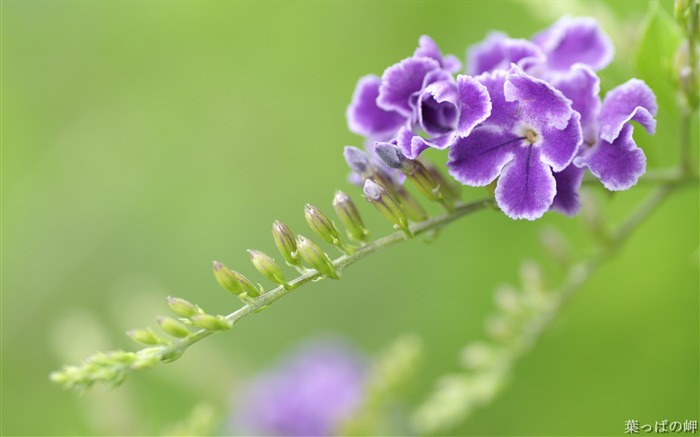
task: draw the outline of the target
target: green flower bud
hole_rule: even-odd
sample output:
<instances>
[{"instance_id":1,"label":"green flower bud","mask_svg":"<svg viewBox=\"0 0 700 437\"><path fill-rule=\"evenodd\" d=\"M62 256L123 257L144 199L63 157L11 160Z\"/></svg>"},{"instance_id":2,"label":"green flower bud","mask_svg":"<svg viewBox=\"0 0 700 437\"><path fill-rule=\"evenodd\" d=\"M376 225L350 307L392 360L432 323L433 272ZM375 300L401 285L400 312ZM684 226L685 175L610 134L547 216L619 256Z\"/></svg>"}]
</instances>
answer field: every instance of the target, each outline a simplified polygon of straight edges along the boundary
<instances>
[{"instance_id":1,"label":"green flower bud","mask_svg":"<svg viewBox=\"0 0 700 437\"><path fill-rule=\"evenodd\" d=\"M340 236L338 231L334 224L323 212L313 205L306 204L304 210L306 220L311 229L319 236L329 243L338 246L340 243Z\"/></svg>"},{"instance_id":2,"label":"green flower bud","mask_svg":"<svg viewBox=\"0 0 700 437\"><path fill-rule=\"evenodd\" d=\"M241 294L243 291L242 287L232 270L231 270L221 263L217 261L213 261L213 272L215 277L217 281L221 286L223 288L228 291L232 294L237 296Z\"/></svg>"},{"instance_id":3,"label":"green flower bud","mask_svg":"<svg viewBox=\"0 0 700 437\"><path fill-rule=\"evenodd\" d=\"M312 241L300 235L297 238L297 253L306 264L332 279L340 279L335 269L331 260L325 252L317 245Z\"/></svg>"},{"instance_id":4,"label":"green flower bud","mask_svg":"<svg viewBox=\"0 0 700 437\"><path fill-rule=\"evenodd\" d=\"M440 191L439 186L431 174L423 164L419 161L406 158L398 147L390 143L375 143L375 150L377 154L384 163L391 168L397 169L406 175L407 179L411 181L425 197L431 200L440 200L442 196Z\"/></svg>"},{"instance_id":5,"label":"green flower bud","mask_svg":"<svg viewBox=\"0 0 700 437\"><path fill-rule=\"evenodd\" d=\"M174 337L178 338L182 338L187 337L191 332L174 319L169 317L162 316L157 318L157 322L162 330L168 334Z\"/></svg>"},{"instance_id":6,"label":"green flower bud","mask_svg":"<svg viewBox=\"0 0 700 437\"><path fill-rule=\"evenodd\" d=\"M450 201L456 200L460 198L461 186L450 181L439 171L437 167L429 163L423 165L425 165L429 172L433 177L438 184L443 198Z\"/></svg>"},{"instance_id":7,"label":"green flower bud","mask_svg":"<svg viewBox=\"0 0 700 437\"><path fill-rule=\"evenodd\" d=\"M416 199L402 186L398 186L396 190L397 194L397 200L402 210L409 219L415 222L419 222L427 219L428 215L427 213Z\"/></svg>"},{"instance_id":8,"label":"green flower bud","mask_svg":"<svg viewBox=\"0 0 700 437\"><path fill-rule=\"evenodd\" d=\"M215 316L207 314L199 314L192 317L192 322L197 326L204 329L211 331L227 330L231 328L232 324L222 316Z\"/></svg>"},{"instance_id":9,"label":"green flower bud","mask_svg":"<svg viewBox=\"0 0 700 437\"><path fill-rule=\"evenodd\" d=\"M184 318L189 318L199 313L200 312L197 306L181 298L173 297L169 296L167 299L168 305L173 312L177 315Z\"/></svg>"},{"instance_id":10,"label":"green flower bud","mask_svg":"<svg viewBox=\"0 0 700 437\"><path fill-rule=\"evenodd\" d=\"M259 297L260 293L259 289L255 286L252 283L248 278L236 271L232 271L242 286L244 294L252 298Z\"/></svg>"},{"instance_id":11,"label":"green flower bud","mask_svg":"<svg viewBox=\"0 0 700 437\"><path fill-rule=\"evenodd\" d=\"M152 345L167 344L167 341L160 338L149 328L145 329L135 329L127 331L127 335L136 342L146 345Z\"/></svg>"},{"instance_id":12,"label":"green flower bud","mask_svg":"<svg viewBox=\"0 0 700 437\"><path fill-rule=\"evenodd\" d=\"M365 197L371 204L375 206L380 213L396 228L402 230L409 238L411 234L406 217L404 213L397 202L389 195L385 189L369 179L365 181L364 190Z\"/></svg>"},{"instance_id":13,"label":"green flower bud","mask_svg":"<svg viewBox=\"0 0 700 437\"><path fill-rule=\"evenodd\" d=\"M264 276L273 282L283 285L286 289L288 287L288 283L286 282L282 271L276 262L269 256L261 251L253 250L247 250L248 253L255 268Z\"/></svg>"},{"instance_id":14,"label":"green flower bud","mask_svg":"<svg viewBox=\"0 0 700 437\"><path fill-rule=\"evenodd\" d=\"M275 244L281 254L289 265L299 267L301 266L300 262L296 256L295 253L297 249L294 235L288 227L279 221L274 221L272 229L272 233Z\"/></svg>"},{"instance_id":15,"label":"green flower bud","mask_svg":"<svg viewBox=\"0 0 700 437\"><path fill-rule=\"evenodd\" d=\"M346 227L348 236L357 241L366 242L369 234L364 225L360 215L354 203L349 197L348 195L341 191L336 191L333 201L333 206L338 217L345 227Z\"/></svg>"},{"instance_id":16,"label":"green flower bud","mask_svg":"<svg viewBox=\"0 0 700 437\"><path fill-rule=\"evenodd\" d=\"M674 14L676 19L678 23L685 33L689 33L692 12L693 0L675 0L674 7Z\"/></svg>"}]
</instances>

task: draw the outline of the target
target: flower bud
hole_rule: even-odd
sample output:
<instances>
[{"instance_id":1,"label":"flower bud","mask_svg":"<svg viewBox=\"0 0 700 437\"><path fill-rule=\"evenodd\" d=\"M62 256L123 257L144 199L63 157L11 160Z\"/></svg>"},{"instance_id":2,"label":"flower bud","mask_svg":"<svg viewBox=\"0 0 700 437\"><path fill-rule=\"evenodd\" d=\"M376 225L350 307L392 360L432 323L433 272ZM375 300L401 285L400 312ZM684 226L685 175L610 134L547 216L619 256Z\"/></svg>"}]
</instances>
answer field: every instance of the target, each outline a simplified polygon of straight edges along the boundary
<instances>
[{"instance_id":1,"label":"flower bud","mask_svg":"<svg viewBox=\"0 0 700 437\"><path fill-rule=\"evenodd\" d=\"M388 194L384 188L378 185L371 180L366 180L364 187L364 193L367 200L378 209L378 210L395 228L403 231L407 236L411 236L406 217L397 202Z\"/></svg>"},{"instance_id":2,"label":"flower bud","mask_svg":"<svg viewBox=\"0 0 700 437\"><path fill-rule=\"evenodd\" d=\"M241 285L232 271L228 267L217 261L213 261L213 272L215 277L217 281L224 289L228 291L232 294L237 296L241 294L243 290Z\"/></svg>"},{"instance_id":3,"label":"flower bud","mask_svg":"<svg viewBox=\"0 0 700 437\"><path fill-rule=\"evenodd\" d=\"M207 314L199 314L192 317L192 322L197 326L204 329L211 331L226 330L231 328L232 324L222 316L215 316Z\"/></svg>"},{"instance_id":4,"label":"flower bud","mask_svg":"<svg viewBox=\"0 0 700 437\"><path fill-rule=\"evenodd\" d=\"M693 0L675 0L674 7L674 14L677 21L679 25L685 33L689 32L691 27L690 24L692 17Z\"/></svg>"},{"instance_id":5,"label":"flower bud","mask_svg":"<svg viewBox=\"0 0 700 437\"><path fill-rule=\"evenodd\" d=\"M409 219L415 222L419 222L428 219L428 214L416 199L402 186L397 186L396 190L397 196L397 200L402 210Z\"/></svg>"},{"instance_id":6,"label":"flower bud","mask_svg":"<svg viewBox=\"0 0 700 437\"><path fill-rule=\"evenodd\" d=\"M275 221L273 224L272 231L274 241L279 251L284 258L288 265L295 266L300 266L300 263L295 254L296 250L296 241L294 235L289 228L289 227L279 221Z\"/></svg>"},{"instance_id":7,"label":"flower bud","mask_svg":"<svg viewBox=\"0 0 700 437\"><path fill-rule=\"evenodd\" d=\"M333 200L333 206L335 210L336 214L347 230L348 236L357 241L366 242L368 237L368 232L365 227L358 211L354 203L346 193L337 190Z\"/></svg>"},{"instance_id":8,"label":"flower bud","mask_svg":"<svg viewBox=\"0 0 700 437\"><path fill-rule=\"evenodd\" d=\"M180 317L189 318L199 313L199 309L193 304L181 298L174 297L168 296L167 301L168 305L173 312Z\"/></svg>"},{"instance_id":9,"label":"flower bud","mask_svg":"<svg viewBox=\"0 0 700 437\"><path fill-rule=\"evenodd\" d=\"M327 242L334 245L344 252L348 252L349 250L347 246L342 241L338 230L335 225L324 213L314 206L306 203L305 208L305 218L308 224L313 231Z\"/></svg>"},{"instance_id":10,"label":"flower bud","mask_svg":"<svg viewBox=\"0 0 700 437\"><path fill-rule=\"evenodd\" d=\"M149 328L145 329L135 329L127 331L127 335L133 340L139 343L146 345L152 345L167 344L167 342L159 337Z\"/></svg>"},{"instance_id":11,"label":"flower bud","mask_svg":"<svg viewBox=\"0 0 700 437\"><path fill-rule=\"evenodd\" d=\"M288 286L287 282L285 281L283 273L278 264L269 256L263 252L255 250L247 250L248 253L255 268L264 276L270 280L287 288Z\"/></svg>"},{"instance_id":12,"label":"flower bud","mask_svg":"<svg viewBox=\"0 0 700 437\"><path fill-rule=\"evenodd\" d=\"M365 175L369 172L371 167L368 155L363 151L355 147L351 146L345 146L344 151L344 156L347 163L351 170L361 175Z\"/></svg>"},{"instance_id":13,"label":"flower bud","mask_svg":"<svg viewBox=\"0 0 700 437\"><path fill-rule=\"evenodd\" d=\"M178 338L182 338L187 337L191 332L183 326L178 322L176 320L169 317L162 316L157 318L157 322L162 330L168 334L174 337Z\"/></svg>"},{"instance_id":14,"label":"flower bud","mask_svg":"<svg viewBox=\"0 0 700 437\"><path fill-rule=\"evenodd\" d=\"M433 177L423 164L419 161L406 158L398 147L390 143L385 143L377 142L375 145L375 150L377 154L388 167L400 170L418 189L424 196L431 200L439 200L441 197L439 186Z\"/></svg>"},{"instance_id":15,"label":"flower bud","mask_svg":"<svg viewBox=\"0 0 700 437\"><path fill-rule=\"evenodd\" d=\"M330 278L335 279L340 279L335 269L331 260L325 252L320 247L310 240L301 235L297 236L297 250L299 255L304 262L311 267Z\"/></svg>"},{"instance_id":16,"label":"flower bud","mask_svg":"<svg viewBox=\"0 0 700 437\"><path fill-rule=\"evenodd\" d=\"M252 283L248 278L236 271L232 271L240 283L243 289L244 294L249 297L254 298L259 296L260 292L258 288L252 284Z\"/></svg>"},{"instance_id":17,"label":"flower bud","mask_svg":"<svg viewBox=\"0 0 700 437\"><path fill-rule=\"evenodd\" d=\"M442 197L450 201L460 199L460 194L461 186L452 182L446 178L444 176L434 165L427 163L425 165L428 171L433 177L439 186Z\"/></svg>"}]
</instances>

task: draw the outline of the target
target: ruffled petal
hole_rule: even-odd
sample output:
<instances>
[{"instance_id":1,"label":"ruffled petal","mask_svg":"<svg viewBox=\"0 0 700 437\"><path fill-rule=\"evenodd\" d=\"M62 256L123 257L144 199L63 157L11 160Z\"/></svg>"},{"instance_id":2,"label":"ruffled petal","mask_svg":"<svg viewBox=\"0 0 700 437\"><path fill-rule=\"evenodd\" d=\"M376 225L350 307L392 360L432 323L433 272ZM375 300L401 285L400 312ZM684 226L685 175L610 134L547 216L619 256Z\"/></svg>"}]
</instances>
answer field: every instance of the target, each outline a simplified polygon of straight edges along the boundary
<instances>
[{"instance_id":1,"label":"ruffled petal","mask_svg":"<svg viewBox=\"0 0 700 437\"><path fill-rule=\"evenodd\" d=\"M572 101L572 108L581 115L581 125L583 132L584 140L594 143L597 137L597 122L599 113L601 109L601 101L599 96L600 90L600 82L598 77L593 70L583 64L575 64L568 72L556 75L551 79L550 83Z\"/></svg>"},{"instance_id":2,"label":"ruffled petal","mask_svg":"<svg viewBox=\"0 0 700 437\"><path fill-rule=\"evenodd\" d=\"M411 57L403 60L398 63L393 65L386 69L382 76L377 101L378 106L383 109L389 111L395 111L407 118L412 116L412 108L410 103L411 97L422 89L426 75L431 71L439 69L440 67L438 62L430 58L423 57L415 58Z\"/></svg>"},{"instance_id":3,"label":"ruffled petal","mask_svg":"<svg viewBox=\"0 0 700 437\"><path fill-rule=\"evenodd\" d=\"M579 148L583 140L579 114L574 111L566 128L562 130L554 128L547 128L542 131L541 150L541 158L543 162L551 166L554 172L561 171L571 163Z\"/></svg>"},{"instance_id":4,"label":"ruffled petal","mask_svg":"<svg viewBox=\"0 0 700 437\"><path fill-rule=\"evenodd\" d=\"M487 88L472 77L463 75L457 76L457 84L459 99L459 119L457 126L456 134L462 137L468 136L475 127L487 119L491 113L492 108L491 101Z\"/></svg>"},{"instance_id":5,"label":"ruffled petal","mask_svg":"<svg viewBox=\"0 0 700 437\"><path fill-rule=\"evenodd\" d=\"M516 116L518 113L518 104L506 101L504 94L504 85L507 72L499 69L489 73L484 73L474 78L479 82L485 86L490 97L491 103L491 113L484 123L486 124L499 126L505 129L510 129L515 126L517 120Z\"/></svg>"},{"instance_id":6,"label":"ruffled petal","mask_svg":"<svg viewBox=\"0 0 700 437\"><path fill-rule=\"evenodd\" d=\"M533 220L542 216L551 206L556 193L556 183L550 167L541 161L538 148L530 146L517 147L514 159L504 167L496 186L495 197L498 205L505 214L514 219L522 219Z\"/></svg>"},{"instance_id":7,"label":"ruffled petal","mask_svg":"<svg viewBox=\"0 0 700 437\"><path fill-rule=\"evenodd\" d=\"M640 177L646 171L646 158L642 150L637 146L632 137L633 125L625 124L615 141L611 143L603 140L582 155L574 159L574 164L579 167L588 167L593 174L599 179L608 190L615 191L625 190L635 185Z\"/></svg>"},{"instance_id":8,"label":"ruffled petal","mask_svg":"<svg viewBox=\"0 0 700 437\"><path fill-rule=\"evenodd\" d=\"M553 71L565 71L577 63L582 63L597 71L608 65L614 56L614 48L609 38L602 30L595 19L583 17L577 18L562 18L547 29L535 35L532 39L536 44L540 46L547 56L547 66Z\"/></svg>"},{"instance_id":9,"label":"ruffled petal","mask_svg":"<svg viewBox=\"0 0 700 437\"><path fill-rule=\"evenodd\" d=\"M525 73L519 67L513 67L505 79L504 88L505 100L509 102L519 102L520 118L525 122L540 130L551 127L565 129L573 113L570 100L565 97L561 92L544 81L535 78Z\"/></svg>"},{"instance_id":10,"label":"ruffled petal","mask_svg":"<svg viewBox=\"0 0 700 437\"><path fill-rule=\"evenodd\" d=\"M498 69L506 70L510 68L511 63L517 63L526 58L537 58L544 59L544 55L541 49L535 44L527 40L510 38L505 34L497 32L491 32L483 42L470 46L467 52L468 66L467 71L469 75L476 75Z\"/></svg>"},{"instance_id":11,"label":"ruffled petal","mask_svg":"<svg viewBox=\"0 0 700 437\"><path fill-rule=\"evenodd\" d=\"M393 111L386 111L378 107L376 101L379 93L380 79L374 75L368 75L361 78L357 84L351 102L346 111L347 120L350 131L364 136L376 138L386 138L390 137L398 130L400 126L406 122L407 118Z\"/></svg>"},{"instance_id":12,"label":"ruffled petal","mask_svg":"<svg viewBox=\"0 0 700 437\"><path fill-rule=\"evenodd\" d=\"M469 137L456 139L449 152L447 165L450 175L463 184L473 186L485 186L497 178L505 165L513 159L514 153L522 139L511 133L494 126L484 126L474 129Z\"/></svg>"},{"instance_id":13,"label":"ruffled petal","mask_svg":"<svg viewBox=\"0 0 700 437\"><path fill-rule=\"evenodd\" d=\"M654 93L642 80L635 79L630 80L608 92L603 102L600 114L600 135L603 140L613 142L618 136L626 123L632 120L639 122L651 135L655 132L656 122L654 117L657 113L658 107Z\"/></svg>"},{"instance_id":14,"label":"ruffled petal","mask_svg":"<svg viewBox=\"0 0 700 437\"><path fill-rule=\"evenodd\" d=\"M553 173L556 183L556 193L550 209L555 210L570 217L574 216L579 212L581 205L579 198L579 190L585 173L585 169L576 167L575 165L570 165L562 171L557 173Z\"/></svg>"},{"instance_id":15,"label":"ruffled petal","mask_svg":"<svg viewBox=\"0 0 700 437\"><path fill-rule=\"evenodd\" d=\"M396 135L396 145L401 148L402 153L409 159L415 159L426 149L432 145L420 136L414 134L411 130L403 126Z\"/></svg>"},{"instance_id":16,"label":"ruffled petal","mask_svg":"<svg viewBox=\"0 0 700 437\"><path fill-rule=\"evenodd\" d=\"M419 38L419 46L415 51L413 57L427 57L433 59L438 62L443 69L453 73L459 71L461 68L461 62L455 57L451 55L443 56L443 55L438 46L432 38L427 35L424 35Z\"/></svg>"},{"instance_id":17,"label":"ruffled petal","mask_svg":"<svg viewBox=\"0 0 700 437\"><path fill-rule=\"evenodd\" d=\"M418 122L423 130L430 136L438 136L443 135L455 129L459 118L458 95L458 91L457 84L452 79L432 83L426 86L418 98Z\"/></svg>"}]
</instances>

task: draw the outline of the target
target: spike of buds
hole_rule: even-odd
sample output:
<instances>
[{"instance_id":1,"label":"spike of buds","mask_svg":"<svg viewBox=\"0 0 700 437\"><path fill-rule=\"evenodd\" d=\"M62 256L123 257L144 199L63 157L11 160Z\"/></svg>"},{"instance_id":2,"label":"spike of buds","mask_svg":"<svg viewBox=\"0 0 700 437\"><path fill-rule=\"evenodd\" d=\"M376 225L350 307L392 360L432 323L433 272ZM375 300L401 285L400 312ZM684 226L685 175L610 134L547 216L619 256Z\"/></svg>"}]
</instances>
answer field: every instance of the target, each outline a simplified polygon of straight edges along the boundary
<instances>
[{"instance_id":1,"label":"spike of buds","mask_svg":"<svg viewBox=\"0 0 700 437\"><path fill-rule=\"evenodd\" d=\"M408 225L406 217L399 205L387 192L384 188L370 180L365 180L364 193L367 200L378 209L383 216L392 223L395 228L403 231L407 237L411 237L412 235Z\"/></svg>"},{"instance_id":2,"label":"spike of buds","mask_svg":"<svg viewBox=\"0 0 700 437\"><path fill-rule=\"evenodd\" d=\"M248 253L255 268L264 276L273 282L281 285L285 288L289 288L289 284L285 280L283 272L277 263L268 255L261 251L255 250L247 250Z\"/></svg>"},{"instance_id":3,"label":"spike of buds","mask_svg":"<svg viewBox=\"0 0 700 437\"><path fill-rule=\"evenodd\" d=\"M311 267L330 278L335 279L339 279L339 276L335 269L331 260L325 252L320 247L310 240L301 235L297 236L297 251L302 260Z\"/></svg>"},{"instance_id":4,"label":"spike of buds","mask_svg":"<svg viewBox=\"0 0 700 437\"><path fill-rule=\"evenodd\" d=\"M197 326L204 329L211 331L227 330L231 328L231 323L222 316L215 316L207 314L199 314L192 317L192 322Z\"/></svg>"},{"instance_id":5,"label":"spike of buds","mask_svg":"<svg viewBox=\"0 0 700 437\"><path fill-rule=\"evenodd\" d=\"M366 242L369 234L364 225L360 215L354 203L348 195L341 191L336 191L333 201L333 206L335 210L336 214L347 230L348 236L352 239L362 242Z\"/></svg>"},{"instance_id":6,"label":"spike of buds","mask_svg":"<svg viewBox=\"0 0 700 437\"><path fill-rule=\"evenodd\" d=\"M329 243L333 244L346 254L350 251L349 249L340 238L340 234L334 223L318 208L310 204L306 204L304 210L305 218L310 228L319 236Z\"/></svg>"},{"instance_id":7,"label":"spike of buds","mask_svg":"<svg viewBox=\"0 0 700 437\"><path fill-rule=\"evenodd\" d=\"M217 281L221 286L223 288L232 294L238 296L243 293L242 286L236 277L233 271L218 261L213 261L213 265L212 270Z\"/></svg>"},{"instance_id":8,"label":"spike of buds","mask_svg":"<svg viewBox=\"0 0 700 437\"><path fill-rule=\"evenodd\" d=\"M174 337L178 338L182 338L186 337L190 335L190 331L174 319L169 317L162 316L157 318L157 322L162 330L168 334Z\"/></svg>"},{"instance_id":9,"label":"spike of buds","mask_svg":"<svg viewBox=\"0 0 700 437\"><path fill-rule=\"evenodd\" d=\"M375 151L379 157L388 167L400 170L418 189L426 198L437 201L442 199L439 185L431 174L423 164L419 161L406 158L398 147L390 143L375 142Z\"/></svg>"},{"instance_id":10,"label":"spike of buds","mask_svg":"<svg viewBox=\"0 0 700 437\"><path fill-rule=\"evenodd\" d=\"M168 296L167 301L168 305L173 312L177 315L184 318L190 318L195 315L200 313L199 308L195 305L189 302L184 299L175 297Z\"/></svg>"},{"instance_id":11,"label":"spike of buds","mask_svg":"<svg viewBox=\"0 0 700 437\"><path fill-rule=\"evenodd\" d=\"M279 251L284 258L288 265L296 267L301 267L301 264L295 253L297 249L294 235L289 228L289 227L279 221L275 221L273 224L272 231L274 241Z\"/></svg>"},{"instance_id":12,"label":"spike of buds","mask_svg":"<svg viewBox=\"0 0 700 437\"><path fill-rule=\"evenodd\" d=\"M137 342L146 345L152 345L167 344L167 342L159 337L149 328L145 329L135 329L127 331L127 335Z\"/></svg>"}]
</instances>

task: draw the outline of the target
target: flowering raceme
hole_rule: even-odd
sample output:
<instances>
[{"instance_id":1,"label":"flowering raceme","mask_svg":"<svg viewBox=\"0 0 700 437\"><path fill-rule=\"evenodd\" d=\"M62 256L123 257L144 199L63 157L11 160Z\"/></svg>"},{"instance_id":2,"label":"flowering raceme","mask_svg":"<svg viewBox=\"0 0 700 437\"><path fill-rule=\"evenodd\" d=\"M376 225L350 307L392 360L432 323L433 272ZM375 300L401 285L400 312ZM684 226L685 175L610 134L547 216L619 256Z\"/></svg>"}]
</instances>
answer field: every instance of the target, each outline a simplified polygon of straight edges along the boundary
<instances>
[{"instance_id":1,"label":"flowering raceme","mask_svg":"<svg viewBox=\"0 0 700 437\"><path fill-rule=\"evenodd\" d=\"M596 72L609 64L614 52L612 44L593 18L564 18L528 40L511 38L501 33L492 33L483 41L467 49L467 74L452 75L462 67L453 56L444 56L431 38L423 35L413 55L387 68L381 77L371 75L360 78L347 111L348 124L351 131L365 136L368 155L373 167L388 174L374 150L377 144L394 144L408 160L416 160L426 148L449 149L447 167L450 175L461 184L478 187L495 183L495 199L502 211L511 218L535 220L551 209L573 216L579 209L578 193L586 168L609 190L626 190L635 184L646 168L645 153L633 142L631 121L639 122L649 133L654 133L657 108L654 93L642 80L634 79L610 91L601 104L600 85ZM404 181L386 177L390 184L399 185ZM356 173L354 182L364 182Z\"/></svg>"}]
</instances>

